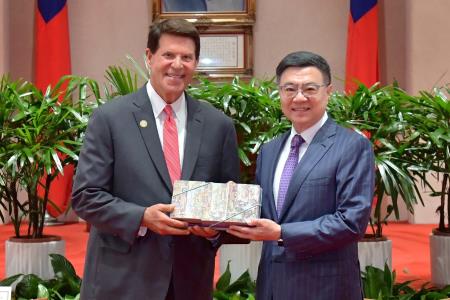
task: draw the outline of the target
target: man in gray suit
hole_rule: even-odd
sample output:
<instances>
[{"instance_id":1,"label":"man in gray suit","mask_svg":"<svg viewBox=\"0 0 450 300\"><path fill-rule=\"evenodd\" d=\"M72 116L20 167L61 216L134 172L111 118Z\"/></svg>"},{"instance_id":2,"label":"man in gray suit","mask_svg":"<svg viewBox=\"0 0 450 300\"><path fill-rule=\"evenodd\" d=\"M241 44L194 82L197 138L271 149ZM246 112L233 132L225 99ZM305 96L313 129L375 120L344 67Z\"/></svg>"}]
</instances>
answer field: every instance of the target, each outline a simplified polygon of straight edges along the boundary
<instances>
[{"instance_id":1,"label":"man in gray suit","mask_svg":"<svg viewBox=\"0 0 450 300\"><path fill-rule=\"evenodd\" d=\"M351 130L340 126L327 116L326 107L332 90L329 64L321 56L308 52L296 52L288 55L280 62L276 70L283 114L292 122L292 129L262 147L257 160L256 182L263 187L262 219L249 220L250 227L232 226L228 232L242 238L264 241L257 279L257 300L274 299L327 299L343 300L362 299L362 294L357 246L357 242L367 227L374 187L374 156L371 144L366 138Z\"/></svg>"},{"instance_id":2,"label":"man in gray suit","mask_svg":"<svg viewBox=\"0 0 450 300\"><path fill-rule=\"evenodd\" d=\"M89 240L81 296L82 300L139 299L212 299L212 292L215 254L222 238L215 238L216 231L197 227L189 228L185 222L173 219L167 215L175 208L171 203L173 184L176 179L218 182L238 181L239 165L236 136L233 121L207 103L194 100L183 92L191 81L199 58L200 46L199 34L194 26L183 20L166 20L151 26L146 50L147 60L151 72L149 82L135 93L116 99L101 106L93 114L90 120L78 164L74 186L72 204L77 214L92 225Z\"/></svg>"}]
</instances>

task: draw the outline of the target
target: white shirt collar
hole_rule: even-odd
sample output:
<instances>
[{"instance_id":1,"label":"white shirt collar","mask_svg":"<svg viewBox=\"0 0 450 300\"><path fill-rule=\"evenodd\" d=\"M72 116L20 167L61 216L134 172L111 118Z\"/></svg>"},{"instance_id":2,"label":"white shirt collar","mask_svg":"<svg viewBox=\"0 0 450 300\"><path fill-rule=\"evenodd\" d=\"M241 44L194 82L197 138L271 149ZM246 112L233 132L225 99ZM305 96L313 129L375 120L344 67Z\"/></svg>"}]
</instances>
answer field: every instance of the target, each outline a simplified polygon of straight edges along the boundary
<instances>
[{"instance_id":1,"label":"white shirt collar","mask_svg":"<svg viewBox=\"0 0 450 300\"><path fill-rule=\"evenodd\" d=\"M167 104L161 97L154 89L149 80L146 85L147 92L151 103L155 119L159 117ZM174 118L178 119L186 114L186 101L184 91L177 100L175 100L171 105L174 113Z\"/></svg>"},{"instance_id":2,"label":"white shirt collar","mask_svg":"<svg viewBox=\"0 0 450 300\"><path fill-rule=\"evenodd\" d=\"M298 133L292 125L291 130L291 131L289 139L292 139L293 136L297 134L301 135L301 136L307 144L310 144L314 137L327 120L328 118L326 110L325 112L321 119L312 126L302 132Z\"/></svg>"}]
</instances>

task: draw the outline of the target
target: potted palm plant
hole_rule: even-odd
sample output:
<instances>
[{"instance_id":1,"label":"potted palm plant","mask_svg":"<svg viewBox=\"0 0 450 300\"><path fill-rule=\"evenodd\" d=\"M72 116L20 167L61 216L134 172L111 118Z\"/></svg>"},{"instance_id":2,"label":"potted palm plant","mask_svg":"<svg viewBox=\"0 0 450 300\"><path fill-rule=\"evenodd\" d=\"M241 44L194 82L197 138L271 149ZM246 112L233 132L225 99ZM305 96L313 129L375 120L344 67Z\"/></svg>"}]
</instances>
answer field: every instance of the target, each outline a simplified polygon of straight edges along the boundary
<instances>
[{"instance_id":1,"label":"potted palm plant","mask_svg":"<svg viewBox=\"0 0 450 300\"><path fill-rule=\"evenodd\" d=\"M419 156L422 158L422 164L432 171L432 173L437 179L439 186L430 186L434 196L440 197L440 204L436 211L439 215L439 223L430 236L430 245L432 280L433 284L441 286L450 284L450 103L448 96L450 89L436 88L432 93L428 92L421 92L419 97L413 100L417 111L412 113L413 122L415 123L420 134L421 138L418 142L427 147L421 147L423 153Z\"/></svg>"},{"instance_id":2,"label":"potted palm plant","mask_svg":"<svg viewBox=\"0 0 450 300\"><path fill-rule=\"evenodd\" d=\"M361 84L355 94L349 95L336 93L331 98L329 104L329 113L337 122L354 130L364 135L372 142L375 155L376 175L375 190L370 221L371 233L366 234L365 238L359 243L359 257L362 271L368 264L382 269L386 262L391 267L392 248L391 241L384 236L382 230L392 212L398 220L399 210L398 201L403 200L409 212L413 213L413 205L419 202L423 202L418 188L419 184L416 175L421 176L421 167L413 158L417 151L416 142L419 138L419 134L405 118L408 113L412 97L395 85L382 87L375 85L369 88Z\"/></svg>"},{"instance_id":3,"label":"potted palm plant","mask_svg":"<svg viewBox=\"0 0 450 300\"><path fill-rule=\"evenodd\" d=\"M44 94L31 83L22 81L11 81L4 75L0 81L0 179L0 203L4 210L0 216L4 220L4 214L8 214L14 227L15 236L6 241L6 276L18 273L33 273L45 277L52 277L48 253L64 253L64 241L59 237L49 237L44 234L44 218L48 204L53 204L48 193L54 178L63 172L64 166L77 162L81 141L81 136L85 129L91 108L86 103L87 87L91 85L91 90L98 92L98 88L94 82L87 79L72 77L63 78L53 89L48 88ZM71 101L75 91L79 91L76 103ZM67 84L64 94L59 92L62 84ZM44 254L42 259L36 258L37 253ZM39 187L44 193L38 193ZM18 258L17 253L23 254Z\"/></svg>"}]
</instances>

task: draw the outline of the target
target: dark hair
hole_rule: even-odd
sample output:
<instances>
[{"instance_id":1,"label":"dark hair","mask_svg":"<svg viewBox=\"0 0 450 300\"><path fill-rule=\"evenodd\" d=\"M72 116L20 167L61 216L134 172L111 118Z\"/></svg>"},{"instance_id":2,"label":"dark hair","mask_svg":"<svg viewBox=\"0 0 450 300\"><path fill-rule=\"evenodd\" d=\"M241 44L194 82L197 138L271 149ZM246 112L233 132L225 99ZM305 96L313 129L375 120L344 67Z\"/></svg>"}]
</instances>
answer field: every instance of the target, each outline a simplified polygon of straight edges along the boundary
<instances>
[{"instance_id":1,"label":"dark hair","mask_svg":"<svg viewBox=\"0 0 450 300\"><path fill-rule=\"evenodd\" d=\"M195 56L198 61L200 53L200 37L198 32L195 26L189 22L183 19L166 19L161 21L153 23L150 27L148 36L147 47L150 49L151 53L155 53L159 47L159 40L163 34L170 34L185 37L191 38L194 42L195 46Z\"/></svg>"},{"instance_id":2,"label":"dark hair","mask_svg":"<svg viewBox=\"0 0 450 300\"><path fill-rule=\"evenodd\" d=\"M308 67L316 67L321 72L324 79L324 84L328 85L331 83L331 79L330 68L326 60L321 56L317 54L311 52L303 51L297 51L289 54L283 58L277 66L276 71L277 81L279 82L282 74L287 68L292 67L297 67L301 68Z\"/></svg>"}]
</instances>

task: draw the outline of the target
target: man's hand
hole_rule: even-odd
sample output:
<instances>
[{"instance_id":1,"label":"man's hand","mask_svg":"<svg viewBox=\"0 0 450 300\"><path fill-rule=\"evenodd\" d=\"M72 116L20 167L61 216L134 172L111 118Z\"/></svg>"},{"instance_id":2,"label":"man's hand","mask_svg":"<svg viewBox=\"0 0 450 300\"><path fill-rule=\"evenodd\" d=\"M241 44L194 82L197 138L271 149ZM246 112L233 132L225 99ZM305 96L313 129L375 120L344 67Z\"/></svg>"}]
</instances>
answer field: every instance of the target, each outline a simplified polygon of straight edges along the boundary
<instances>
[{"instance_id":1,"label":"man's hand","mask_svg":"<svg viewBox=\"0 0 450 300\"><path fill-rule=\"evenodd\" d=\"M265 241L272 240L276 241L280 239L281 235L281 226L273 221L268 219L254 219L246 223L252 227L232 225L228 228L227 233L231 234L244 239L248 239L258 241Z\"/></svg>"},{"instance_id":2,"label":"man's hand","mask_svg":"<svg viewBox=\"0 0 450 300\"><path fill-rule=\"evenodd\" d=\"M195 235L211 239L218 235L218 231L215 230L211 228L203 227L196 225L189 228L190 232Z\"/></svg>"},{"instance_id":3,"label":"man's hand","mask_svg":"<svg viewBox=\"0 0 450 300\"><path fill-rule=\"evenodd\" d=\"M190 233L188 228L188 224L184 222L170 218L167 214L171 212L175 209L175 205L171 204L157 204L146 208L142 220L141 225L146 227L156 233L163 235L189 235Z\"/></svg>"}]
</instances>

